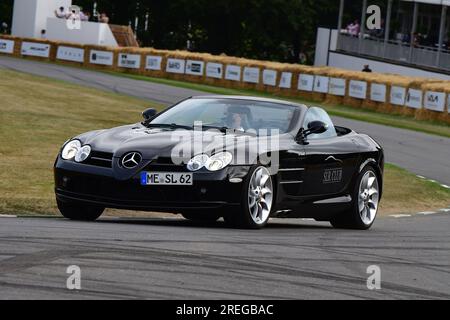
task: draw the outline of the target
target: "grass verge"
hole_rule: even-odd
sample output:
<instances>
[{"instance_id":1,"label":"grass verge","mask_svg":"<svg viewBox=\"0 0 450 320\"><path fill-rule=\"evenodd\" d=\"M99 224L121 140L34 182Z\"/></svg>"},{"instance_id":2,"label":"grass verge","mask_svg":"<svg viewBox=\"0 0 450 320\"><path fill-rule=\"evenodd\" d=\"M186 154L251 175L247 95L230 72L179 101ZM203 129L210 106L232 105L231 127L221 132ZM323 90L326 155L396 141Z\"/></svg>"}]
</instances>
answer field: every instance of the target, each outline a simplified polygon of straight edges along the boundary
<instances>
[{"instance_id":1,"label":"grass verge","mask_svg":"<svg viewBox=\"0 0 450 320\"><path fill-rule=\"evenodd\" d=\"M54 200L52 167L60 146L68 139L82 132L98 129L107 128L140 121L140 112L149 106L149 102L129 97L21 73L2 70L0 78L0 156L2 160L2 169L0 173L0 214L33 215L53 215L57 213ZM450 203L450 192L436 184L421 180L414 175L389 164L386 168L385 187L385 196L381 208L381 214L424 211L447 207ZM155 108L160 109L164 106L150 103ZM112 215L120 213L111 210Z\"/></svg>"}]
</instances>

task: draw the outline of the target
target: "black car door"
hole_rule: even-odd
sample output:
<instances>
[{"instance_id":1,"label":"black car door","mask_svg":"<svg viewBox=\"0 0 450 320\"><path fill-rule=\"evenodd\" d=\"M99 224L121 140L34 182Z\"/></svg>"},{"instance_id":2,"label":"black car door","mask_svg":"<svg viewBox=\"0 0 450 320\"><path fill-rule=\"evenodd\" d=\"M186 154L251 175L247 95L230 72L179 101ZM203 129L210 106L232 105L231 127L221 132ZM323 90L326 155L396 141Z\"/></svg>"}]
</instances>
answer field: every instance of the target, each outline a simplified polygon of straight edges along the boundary
<instances>
[{"instance_id":1,"label":"black car door","mask_svg":"<svg viewBox=\"0 0 450 320\"><path fill-rule=\"evenodd\" d=\"M344 191L350 182L358 162L359 153L357 145L349 138L345 136L338 136L333 123L327 113L321 108L312 107L308 111L305 117L303 127L307 128L309 123L313 121L320 121L326 124L328 128L327 131L321 134L313 134L306 137L304 143L305 156L303 160L305 169L304 176L304 183L302 192L304 196L327 195L337 194Z\"/></svg>"},{"instance_id":2,"label":"black car door","mask_svg":"<svg viewBox=\"0 0 450 320\"><path fill-rule=\"evenodd\" d=\"M330 138L310 140L305 147L305 167L303 195L327 195L342 193L350 182L358 162L358 156L357 147L353 141L345 137L330 137Z\"/></svg>"}]
</instances>

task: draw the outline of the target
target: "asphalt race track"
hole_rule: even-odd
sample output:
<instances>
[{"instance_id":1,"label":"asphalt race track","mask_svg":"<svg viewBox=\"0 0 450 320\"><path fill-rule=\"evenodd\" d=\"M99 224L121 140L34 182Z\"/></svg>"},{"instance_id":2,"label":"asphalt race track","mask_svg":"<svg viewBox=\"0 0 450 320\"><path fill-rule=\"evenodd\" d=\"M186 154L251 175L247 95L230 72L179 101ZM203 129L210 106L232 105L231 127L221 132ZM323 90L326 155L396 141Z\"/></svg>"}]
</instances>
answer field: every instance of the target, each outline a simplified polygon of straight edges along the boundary
<instances>
[{"instance_id":1,"label":"asphalt race track","mask_svg":"<svg viewBox=\"0 0 450 320\"><path fill-rule=\"evenodd\" d=\"M450 186L450 139L401 129L358 121L335 117L334 120L336 124L348 127L362 133L366 133L382 144L385 149L386 157L388 162L396 164L417 174ZM121 77L78 68L72 68L64 66L15 58L0 56L0 68L4 68L49 77L87 86L141 98L169 105L190 96L201 95L206 93L157 84Z\"/></svg>"},{"instance_id":2,"label":"asphalt race track","mask_svg":"<svg viewBox=\"0 0 450 320\"><path fill-rule=\"evenodd\" d=\"M277 220L261 231L251 231L227 229L220 223L204 226L181 220L104 220L94 223L82 223L53 219L24 219L6 218L0 220L0 298L5 299L21 298L30 299L93 299L97 298L118 299L350 299L450 299L450 235L448 214L438 214L431 217L415 217L408 219L380 219L371 231L365 232L335 230L328 225L299 220L289 221ZM66 268L72 264L81 267L81 291L72 292L66 289ZM372 265L381 267L381 291L367 290L367 268Z\"/></svg>"},{"instance_id":3,"label":"asphalt race track","mask_svg":"<svg viewBox=\"0 0 450 320\"><path fill-rule=\"evenodd\" d=\"M149 299L411 299L450 299L450 213L443 211L435 214L406 217L378 219L370 231L353 231L332 229L329 224L303 220L273 220L265 230L256 231L227 229L222 222L207 225L195 224L182 219L114 219L106 218L94 223L71 222L62 219L14 218L0 218L0 299L92 299L99 298L122 299L142 298ZM337 123L368 133L381 142L386 150L388 160L421 175L450 185L450 140L410 131L336 118ZM166 104L172 103L188 96L202 93L84 70L0 56L0 67L42 75L88 86L135 96ZM76 265L81 268L81 291L70 291L66 288L67 266ZM370 291L366 285L368 267L374 265L381 268L381 290Z\"/></svg>"}]
</instances>

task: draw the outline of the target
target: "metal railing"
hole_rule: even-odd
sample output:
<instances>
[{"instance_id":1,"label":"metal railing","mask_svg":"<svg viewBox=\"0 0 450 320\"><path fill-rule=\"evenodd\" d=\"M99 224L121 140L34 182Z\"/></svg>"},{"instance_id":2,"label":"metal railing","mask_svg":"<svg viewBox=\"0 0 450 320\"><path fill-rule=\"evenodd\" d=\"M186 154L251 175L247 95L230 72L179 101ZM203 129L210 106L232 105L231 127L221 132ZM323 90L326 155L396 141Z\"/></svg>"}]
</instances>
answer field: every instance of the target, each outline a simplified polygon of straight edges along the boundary
<instances>
[{"instance_id":1,"label":"metal railing","mask_svg":"<svg viewBox=\"0 0 450 320\"><path fill-rule=\"evenodd\" d=\"M372 38L368 37L362 40L360 46L360 39L357 37L341 34L337 46L338 50L354 54L359 54L367 56L372 56L379 59L391 60L391 61L443 70L450 71L450 51L442 49L439 55L438 49L434 47L418 46L412 48L412 55L410 44L399 41L390 41L386 43L382 39Z\"/></svg>"}]
</instances>

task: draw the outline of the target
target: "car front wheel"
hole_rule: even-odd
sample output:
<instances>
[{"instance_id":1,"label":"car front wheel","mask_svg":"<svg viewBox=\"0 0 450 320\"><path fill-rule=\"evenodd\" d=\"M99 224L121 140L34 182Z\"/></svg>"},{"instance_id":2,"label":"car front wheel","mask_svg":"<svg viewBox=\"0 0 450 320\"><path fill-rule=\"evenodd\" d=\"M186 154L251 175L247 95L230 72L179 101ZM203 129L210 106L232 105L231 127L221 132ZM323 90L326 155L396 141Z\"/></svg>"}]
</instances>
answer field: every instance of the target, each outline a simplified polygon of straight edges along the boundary
<instances>
[{"instance_id":1,"label":"car front wheel","mask_svg":"<svg viewBox=\"0 0 450 320\"><path fill-rule=\"evenodd\" d=\"M331 222L332 225L337 228L341 228L363 230L369 229L373 224L376 218L379 206L380 194L380 186L377 174L372 167L368 166L360 174L356 185L353 197L354 201L351 210L334 218Z\"/></svg>"},{"instance_id":2,"label":"car front wheel","mask_svg":"<svg viewBox=\"0 0 450 320\"><path fill-rule=\"evenodd\" d=\"M94 221L98 219L102 214L106 208L99 207L82 205L68 202L64 202L57 200L58 209L63 216L68 219L76 221Z\"/></svg>"},{"instance_id":3,"label":"car front wheel","mask_svg":"<svg viewBox=\"0 0 450 320\"><path fill-rule=\"evenodd\" d=\"M274 194L274 188L272 176L267 168L259 165L251 170L245 183L242 193L242 197L240 209L236 211L224 216L225 221L235 227L250 229L261 229L268 223L275 199Z\"/></svg>"}]
</instances>

